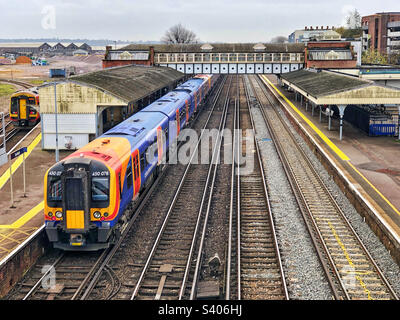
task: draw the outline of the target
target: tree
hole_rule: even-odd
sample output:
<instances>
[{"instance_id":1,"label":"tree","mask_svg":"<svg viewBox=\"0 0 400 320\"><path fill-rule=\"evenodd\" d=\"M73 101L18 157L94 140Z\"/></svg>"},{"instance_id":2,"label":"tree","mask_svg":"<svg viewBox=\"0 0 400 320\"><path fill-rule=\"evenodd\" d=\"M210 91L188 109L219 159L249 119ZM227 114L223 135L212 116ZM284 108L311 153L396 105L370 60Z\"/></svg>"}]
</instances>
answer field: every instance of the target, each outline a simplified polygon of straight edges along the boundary
<instances>
[{"instance_id":1,"label":"tree","mask_svg":"<svg viewBox=\"0 0 400 320\"><path fill-rule=\"evenodd\" d=\"M275 37L271 39L271 43L286 43L288 40L288 38L284 36L279 36Z\"/></svg>"},{"instance_id":2,"label":"tree","mask_svg":"<svg viewBox=\"0 0 400 320\"><path fill-rule=\"evenodd\" d=\"M363 51L362 59L362 63L365 64L386 64L388 63L388 59L387 56L379 52L379 50L375 50L371 49L364 52Z\"/></svg>"},{"instance_id":3,"label":"tree","mask_svg":"<svg viewBox=\"0 0 400 320\"><path fill-rule=\"evenodd\" d=\"M162 42L168 44L179 44L198 43L199 41L195 33L187 29L179 23L173 26L169 29L167 30L165 34L161 39Z\"/></svg>"},{"instance_id":4,"label":"tree","mask_svg":"<svg viewBox=\"0 0 400 320\"><path fill-rule=\"evenodd\" d=\"M361 29L361 23L362 19L360 14L357 9L353 9L355 10L348 12L348 14L346 18L346 24L348 29Z\"/></svg>"}]
</instances>

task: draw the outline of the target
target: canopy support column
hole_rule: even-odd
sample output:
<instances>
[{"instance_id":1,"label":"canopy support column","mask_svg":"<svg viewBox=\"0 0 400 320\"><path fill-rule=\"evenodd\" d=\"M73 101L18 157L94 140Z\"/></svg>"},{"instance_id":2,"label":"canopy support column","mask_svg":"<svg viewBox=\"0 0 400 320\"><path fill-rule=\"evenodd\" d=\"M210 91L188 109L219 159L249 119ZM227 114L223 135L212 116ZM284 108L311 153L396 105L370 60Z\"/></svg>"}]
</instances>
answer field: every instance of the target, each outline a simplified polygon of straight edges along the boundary
<instances>
[{"instance_id":1,"label":"canopy support column","mask_svg":"<svg viewBox=\"0 0 400 320\"><path fill-rule=\"evenodd\" d=\"M345 110L347 106L348 105L339 105L338 108L339 108L340 120L340 140L342 140L343 132L343 118Z\"/></svg>"},{"instance_id":2,"label":"canopy support column","mask_svg":"<svg viewBox=\"0 0 400 320\"><path fill-rule=\"evenodd\" d=\"M319 105L320 112L319 117L319 122L322 122L322 107L323 106Z\"/></svg>"},{"instance_id":3,"label":"canopy support column","mask_svg":"<svg viewBox=\"0 0 400 320\"><path fill-rule=\"evenodd\" d=\"M400 105L398 105L398 131L399 129L398 135L399 141L400 139Z\"/></svg>"}]
</instances>

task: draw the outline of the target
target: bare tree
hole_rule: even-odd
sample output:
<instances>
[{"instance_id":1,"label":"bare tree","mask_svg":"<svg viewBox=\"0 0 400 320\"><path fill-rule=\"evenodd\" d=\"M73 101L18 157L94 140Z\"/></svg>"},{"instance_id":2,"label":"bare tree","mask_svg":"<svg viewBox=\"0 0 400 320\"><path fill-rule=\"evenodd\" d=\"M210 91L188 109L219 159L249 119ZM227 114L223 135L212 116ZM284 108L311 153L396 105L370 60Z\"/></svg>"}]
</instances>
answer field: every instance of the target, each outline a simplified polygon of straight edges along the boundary
<instances>
[{"instance_id":1,"label":"bare tree","mask_svg":"<svg viewBox=\"0 0 400 320\"><path fill-rule=\"evenodd\" d=\"M271 43L286 43L288 40L288 38L284 36L279 36L275 37L271 39Z\"/></svg>"},{"instance_id":2,"label":"bare tree","mask_svg":"<svg viewBox=\"0 0 400 320\"><path fill-rule=\"evenodd\" d=\"M352 10L354 11L349 11L347 16L346 17L346 24L349 29L360 29L361 27L361 21L362 19L360 14L357 9Z\"/></svg>"},{"instance_id":3,"label":"bare tree","mask_svg":"<svg viewBox=\"0 0 400 320\"><path fill-rule=\"evenodd\" d=\"M165 34L161 39L162 42L168 44L179 44L198 43L199 39L198 41L196 34L190 30L187 29L179 23L173 26L169 29L167 30Z\"/></svg>"}]
</instances>

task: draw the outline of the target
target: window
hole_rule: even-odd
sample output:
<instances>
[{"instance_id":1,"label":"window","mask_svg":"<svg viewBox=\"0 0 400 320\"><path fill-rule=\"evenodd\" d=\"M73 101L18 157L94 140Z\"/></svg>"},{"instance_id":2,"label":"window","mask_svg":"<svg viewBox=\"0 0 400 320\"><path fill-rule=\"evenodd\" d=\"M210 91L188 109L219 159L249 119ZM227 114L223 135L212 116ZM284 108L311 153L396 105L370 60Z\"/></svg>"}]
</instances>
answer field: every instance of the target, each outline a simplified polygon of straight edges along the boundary
<instances>
[{"instance_id":1,"label":"window","mask_svg":"<svg viewBox=\"0 0 400 320\"><path fill-rule=\"evenodd\" d=\"M227 62L228 60L228 54L227 53L223 53L222 55L221 53L221 62Z\"/></svg>"},{"instance_id":2,"label":"window","mask_svg":"<svg viewBox=\"0 0 400 320\"><path fill-rule=\"evenodd\" d=\"M69 192L66 192L65 196L65 200L66 210L84 210L83 188L82 181L80 178L70 178L65 180L65 189Z\"/></svg>"},{"instance_id":3,"label":"window","mask_svg":"<svg viewBox=\"0 0 400 320\"><path fill-rule=\"evenodd\" d=\"M62 199L62 184L61 177L59 176L57 177L49 177L49 181L48 186L49 184L48 193L48 201L61 201Z\"/></svg>"},{"instance_id":4,"label":"window","mask_svg":"<svg viewBox=\"0 0 400 320\"><path fill-rule=\"evenodd\" d=\"M132 175L132 170L131 159L130 157L129 162L127 166L127 172L126 176L127 182L127 188L129 189L131 188L133 184Z\"/></svg>"},{"instance_id":5,"label":"window","mask_svg":"<svg viewBox=\"0 0 400 320\"><path fill-rule=\"evenodd\" d=\"M265 53L264 60L266 62L271 62L272 60L272 54L271 53L267 53L266 55Z\"/></svg>"},{"instance_id":6,"label":"window","mask_svg":"<svg viewBox=\"0 0 400 320\"><path fill-rule=\"evenodd\" d=\"M13 114L17 114L18 112L18 99L16 98L12 98L11 101L11 113Z\"/></svg>"},{"instance_id":7,"label":"window","mask_svg":"<svg viewBox=\"0 0 400 320\"><path fill-rule=\"evenodd\" d=\"M141 154L140 159L140 163L141 169L142 171L145 170L146 166L147 167L146 155L147 149Z\"/></svg>"},{"instance_id":8,"label":"window","mask_svg":"<svg viewBox=\"0 0 400 320\"><path fill-rule=\"evenodd\" d=\"M135 182L139 177L139 167L138 154L136 154L133 159L134 176Z\"/></svg>"},{"instance_id":9,"label":"window","mask_svg":"<svg viewBox=\"0 0 400 320\"><path fill-rule=\"evenodd\" d=\"M194 56L195 63L196 62L201 62L202 60L202 54L200 54L196 53Z\"/></svg>"},{"instance_id":10,"label":"window","mask_svg":"<svg viewBox=\"0 0 400 320\"><path fill-rule=\"evenodd\" d=\"M97 177L96 178L92 178L92 200L95 201L108 201L109 193L109 178Z\"/></svg>"}]
</instances>

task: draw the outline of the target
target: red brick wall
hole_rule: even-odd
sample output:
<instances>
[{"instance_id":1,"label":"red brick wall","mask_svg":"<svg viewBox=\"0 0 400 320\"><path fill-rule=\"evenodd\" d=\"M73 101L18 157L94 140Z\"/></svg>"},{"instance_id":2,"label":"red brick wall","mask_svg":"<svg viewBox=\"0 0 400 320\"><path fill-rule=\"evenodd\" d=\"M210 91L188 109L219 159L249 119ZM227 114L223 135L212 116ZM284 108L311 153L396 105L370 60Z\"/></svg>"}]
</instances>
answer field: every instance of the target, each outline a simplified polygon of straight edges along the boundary
<instances>
[{"instance_id":1,"label":"red brick wall","mask_svg":"<svg viewBox=\"0 0 400 320\"><path fill-rule=\"evenodd\" d=\"M323 61L319 60L317 61L307 61L306 64L306 68L324 68L322 69L329 68L333 68L337 69L346 68L356 68L357 62L356 60L325 60Z\"/></svg>"},{"instance_id":2,"label":"red brick wall","mask_svg":"<svg viewBox=\"0 0 400 320\"><path fill-rule=\"evenodd\" d=\"M370 48L375 50L375 43L378 50L383 53L387 53L387 23L394 21L400 21L400 14L376 14L373 15L362 17L362 25L365 25L368 21L368 33L370 36L371 41ZM378 30L377 44L376 41L376 27L375 20L378 19Z\"/></svg>"}]
</instances>

